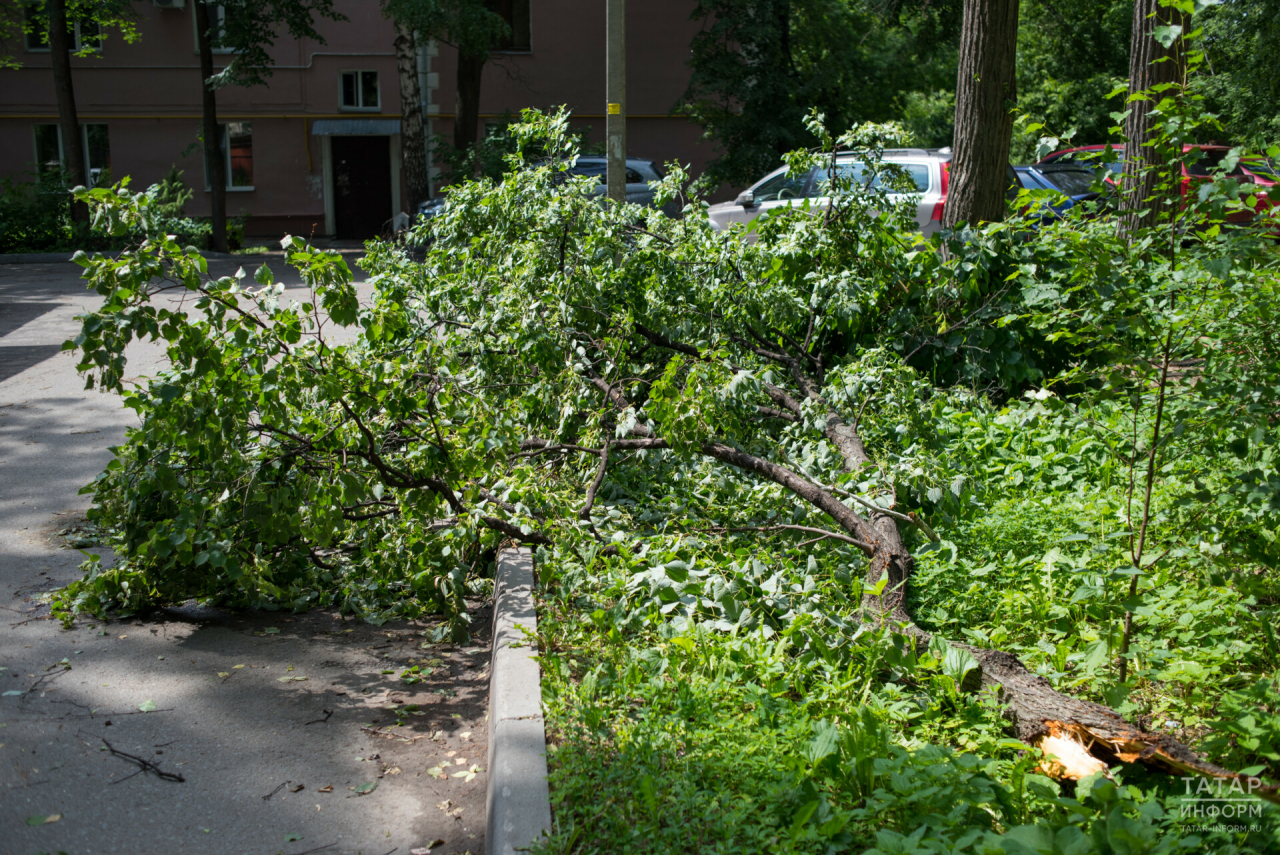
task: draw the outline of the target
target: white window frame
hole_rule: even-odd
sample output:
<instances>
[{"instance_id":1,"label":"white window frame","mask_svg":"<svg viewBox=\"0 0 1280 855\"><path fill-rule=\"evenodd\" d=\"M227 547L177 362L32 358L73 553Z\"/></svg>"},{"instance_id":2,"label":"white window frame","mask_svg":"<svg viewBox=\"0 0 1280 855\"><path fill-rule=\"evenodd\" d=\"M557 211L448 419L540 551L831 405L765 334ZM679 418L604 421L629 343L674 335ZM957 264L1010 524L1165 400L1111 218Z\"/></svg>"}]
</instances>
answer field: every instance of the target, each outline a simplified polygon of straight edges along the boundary
<instances>
[{"instance_id":1,"label":"white window frame","mask_svg":"<svg viewBox=\"0 0 1280 855\"><path fill-rule=\"evenodd\" d=\"M199 55L198 15L203 14L206 4L201 0L196 0L192 3L193 13L192 17L193 33L193 52ZM219 30L225 32L226 8L223 4L216 4ZM235 49L228 47L215 47L210 51L215 55L224 55L235 54Z\"/></svg>"},{"instance_id":2,"label":"white window frame","mask_svg":"<svg viewBox=\"0 0 1280 855\"><path fill-rule=\"evenodd\" d=\"M50 125L55 128L58 148L58 160L61 167L66 168L66 159L62 128L60 123L38 122L32 124L32 137L34 160L38 171L41 166L39 147L36 128L41 125ZM89 166L90 160L88 142L88 124L107 124L105 123L80 123L82 156L87 174L88 187L96 187L96 182L93 168Z\"/></svg>"},{"instance_id":3,"label":"white window frame","mask_svg":"<svg viewBox=\"0 0 1280 855\"><path fill-rule=\"evenodd\" d=\"M377 113L381 112L381 80L380 73L375 69L340 69L337 78L337 101L339 110L345 112L362 112ZM364 105L363 99L362 74L372 73L377 76L378 103L373 106ZM343 77L349 74L356 74L356 95L360 106L348 106L343 103Z\"/></svg>"},{"instance_id":4,"label":"white window frame","mask_svg":"<svg viewBox=\"0 0 1280 855\"><path fill-rule=\"evenodd\" d=\"M219 128L221 136L221 145L224 161L224 179L226 183L225 192L251 192L256 189L256 185L250 185L234 186L230 183L232 178L231 167L231 155L229 143L229 134L228 123L219 121ZM209 171L206 163L204 168L205 178L205 192L211 192L211 184L209 180Z\"/></svg>"}]
</instances>

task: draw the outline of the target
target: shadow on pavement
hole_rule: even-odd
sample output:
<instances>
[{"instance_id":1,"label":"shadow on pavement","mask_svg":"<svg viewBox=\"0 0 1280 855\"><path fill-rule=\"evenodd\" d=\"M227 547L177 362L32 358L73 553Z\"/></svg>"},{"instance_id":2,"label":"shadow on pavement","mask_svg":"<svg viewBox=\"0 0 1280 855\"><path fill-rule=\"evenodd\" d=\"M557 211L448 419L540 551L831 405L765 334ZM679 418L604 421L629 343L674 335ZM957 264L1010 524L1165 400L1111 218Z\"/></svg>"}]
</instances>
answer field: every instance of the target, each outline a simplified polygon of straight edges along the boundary
<instances>
[{"instance_id":1,"label":"shadow on pavement","mask_svg":"<svg viewBox=\"0 0 1280 855\"><path fill-rule=\"evenodd\" d=\"M61 345L0 345L0 383L55 355L61 351Z\"/></svg>"}]
</instances>

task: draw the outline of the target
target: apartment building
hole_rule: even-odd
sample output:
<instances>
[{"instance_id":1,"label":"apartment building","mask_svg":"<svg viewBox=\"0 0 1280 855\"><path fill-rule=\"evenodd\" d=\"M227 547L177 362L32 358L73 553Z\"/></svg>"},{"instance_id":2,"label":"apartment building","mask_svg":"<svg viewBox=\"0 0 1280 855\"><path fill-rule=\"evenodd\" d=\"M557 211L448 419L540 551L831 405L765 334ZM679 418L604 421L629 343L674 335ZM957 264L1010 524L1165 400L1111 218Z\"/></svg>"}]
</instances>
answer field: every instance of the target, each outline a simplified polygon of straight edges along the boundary
<instances>
[{"instance_id":1,"label":"apartment building","mask_svg":"<svg viewBox=\"0 0 1280 855\"><path fill-rule=\"evenodd\" d=\"M334 6L350 20L318 23L325 43L281 37L271 51L275 71L264 86L219 89L218 114L224 132L229 215L247 217L246 235L272 237L288 233L317 238L360 239L376 234L399 212L407 212L401 172L400 97L391 26L376 0L338 0ZM157 182L176 166L196 193L187 214L207 216L210 206L201 146L201 85L192 0L135 2L140 38L130 45L110 33L93 56L72 58L73 79L86 159L94 179L130 177L135 189ZM510 21L512 34L484 69L480 121L491 123L527 107L568 106L590 141L603 140L605 115L605 3L601 0L493 0L493 7ZM687 85L689 44L699 25L690 19L694 0L633 0L628 11L628 145L630 155L691 164L696 174L714 154L698 126L669 113ZM0 179L25 180L59 162L66 144L60 131L47 43L31 37L6 49L23 67L0 72ZM419 77L431 132L452 139L456 54L450 45L432 43L419 59ZM76 26L78 44L95 39L97 34ZM215 56L215 67L224 67L231 55Z\"/></svg>"}]
</instances>

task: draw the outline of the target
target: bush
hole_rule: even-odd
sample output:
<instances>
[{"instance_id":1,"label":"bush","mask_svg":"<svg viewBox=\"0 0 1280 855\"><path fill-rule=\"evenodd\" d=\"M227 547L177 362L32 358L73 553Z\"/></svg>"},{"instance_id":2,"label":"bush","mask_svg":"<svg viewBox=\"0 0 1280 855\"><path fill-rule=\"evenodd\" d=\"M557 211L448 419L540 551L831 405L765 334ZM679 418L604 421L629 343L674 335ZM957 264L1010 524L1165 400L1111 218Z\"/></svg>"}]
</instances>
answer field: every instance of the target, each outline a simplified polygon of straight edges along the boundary
<instances>
[{"instance_id":1,"label":"bush","mask_svg":"<svg viewBox=\"0 0 1280 855\"><path fill-rule=\"evenodd\" d=\"M145 232L134 228L112 236L104 227L77 225L71 218L72 194L67 191L67 179L61 171L30 175L33 180L16 182L7 178L0 182L0 253L26 253L119 250L138 243L145 238ZM158 230L173 235L180 246L193 246L201 250L210 249L211 218L185 216L184 206L195 194L181 181L182 171L173 168L167 177L146 191L148 196L156 201L159 216L154 225ZM232 250L241 247L247 217L229 217L227 223L228 243ZM128 185L127 177L120 186Z\"/></svg>"},{"instance_id":2,"label":"bush","mask_svg":"<svg viewBox=\"0 0 1280 855\"><path fill-rule=\"evenodd\" d=\"M0 253L43 252L67 251L74 247L76 233L70 215L71 196L65 189L66 183L61 173L48 172L31 176L33 180L17 182L7 178L0 182Z\"/></svg>"}]
</instances>

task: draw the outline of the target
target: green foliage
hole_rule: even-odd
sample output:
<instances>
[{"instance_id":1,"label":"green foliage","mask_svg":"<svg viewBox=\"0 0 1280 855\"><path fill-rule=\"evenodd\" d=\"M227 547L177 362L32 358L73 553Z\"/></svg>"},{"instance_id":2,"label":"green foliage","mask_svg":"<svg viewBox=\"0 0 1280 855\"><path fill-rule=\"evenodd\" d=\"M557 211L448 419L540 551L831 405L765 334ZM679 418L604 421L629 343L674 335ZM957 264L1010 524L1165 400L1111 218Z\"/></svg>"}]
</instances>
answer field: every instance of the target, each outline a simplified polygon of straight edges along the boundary
<instances>
[{"instance_id":1,"label":"green foliage","mask_svg":"<svg viewBox=\"0 0 1280 855\"><path fill-rule=\"evenodd\" d=\"M216 86L237 85L246 86L263 85L273 72L271 51L282 31L295 39L307 39L322 45L326 41L315 27L316 17L344 23L348 18L334 9L333 0L218 0L217 6L225 10L224 23L220 31L211 33L210 43L216 48L228 49L234 52L234 59L213 78ZM203 11L208 0L194 0L196 11Z\"/></svg>"},{"instance_id":2,"label":"green foliage","mask_svg":"<svg viewBox=\"0 0 1280 855\"><path fill-rule=\"evenodd\" d=\"M954 89L955 49L959 34L960 4L907 3L884 7L855 0L700 0L692 15L705 24L692 43L692 77L679 109L701 124L724 153L708 170L713 181L741 186L751 183L778 166L782 154L817 143L804 121L811 108L824 115L832 127L846 127L863 122L884 122L902 115L903 99L918 93L911 102L912 126L928 134L920 143L949 144L950 117L941 116L947 96L934 93Z\"/></svg>"},{"instance_id":3,"label":"green foliage","mask_svg":"<svg viewBox=\"0 0 1280 855\"><path fill-rule=\"evenodd\" d=\"M977 852L986 853L1270 851L1280 832L1276 813L1266 812L1253 833L1196 832L1182 815L1183 786L1135 771L1118 773L1118 784L1098 777L1067 789L1036 772L1037 754L1003 735L1000 714L992 698L960 695L944 664L933 656L907 657L900 637L875 631L862 634L843 654L815 646L816 635L739 626L726 630L714 620L681 622L655 596L649 618L623 617L629 597L603 607L658 567L683 575L665 551L637 564L620 559L582 561L565 551L544 556L539 626L550 741L548 756L555 823L549 841L535 852L566 852L588 840L599 852L737 852L749 848L783 852ZM761 563L773 564L780 544L757 551ZM708 553L713 543L683 542ZM828 591L819 590L813 598L829 604Z\"/></svg>"},{"instance_id":4,"label":"green foliage","mask_svg":"<svg viewBox=\"0 0 1280 855\"><path fill-rule=\"evenodd\" d=\"M70 218L71 195L67 193L65 179L60 173L46 172L35 176L33 181L16 182L11 178L5 178L0 186L0 252L45 252L69 250L78 236Z\"/></svg>"},{"instance_id":5,"label":"green foliage","mask_svg":"<svg viewBox=\"0 0 1280 855\"><path fill-rule=\"evenodd\" d=\"M169 174L156 185L149 192L159 213L163 216L171 218L179 218L183 216L185 206L194 196L194 190L190 189L182 180L183 170L179 170L173 165Z\"/></svg>"},{"instance_id":6,"label":"green foliage","mask_svg":"<svg viewBox=\"0 0 1280 855\"><path fill-rule=\"evenodd\" d=\"M1107 96L1128 78L1133 3L1116 0L1056 0L1052 2L1034 0L1021 4L1017 49L1017 86L1019 111L1085 145L1112 141L1113 111L1122 107ZM1011 157L1015 163L1038 160L1035 135L1015 130Z\"/></svg>"},{"instance_id":7,"label":"green foliage","mask_svg":"<svg viewBox=\"0 0 1280 855\"><path fill-rule=\"evenodd\" d=\"M70 24L77 22L96 25L98 38L84 38L80 48L73 54L80 57L96 56L108 37L109 29L116 29L126 43L133 43L140 37L136 27L137 15L132 4L126 0L64 0L66 20ZM48 43L48 0L24 0L0 5L0 42L7 48L31 35L40 35L42 43ZM0 68L16 69L23 66L8 50L0 48ZM83 31L88 35L90 29L86 26Z\"/></svg>"},{"instance_id":8,"label":"green foliage","mask_svg":"<svg viewBox=\"0 0 1280 855\"><path fill-rule=\"evenodd\" d=\"M1274 699L1257 686L1280 666L1275 638L1277 500L1275 302L1280 264L1268 237L1276 222L1227 227L1250 192L1219 173L1180 199L1177 160L1160 183L1158 226L1121 240L1097 207L1078 206L1056 223L1028 214L929 243L910 233L910 212L886 195L899 177L880 158L902 129L863 125L837 137L812 115L804 126L817 145L787 157L793 170L826 170L835 202L825 211L801 206L724 233L711 232L681 170L672 168L659 196L685 205L681 220L632 205L599 205L593 179L567 174L577 154L566 116L529 113L513 127L505 179L463 183L413 238L429 244L419 264L395 247L369 244L370 297L359 301L342 259L290 239L285 250L311 293L288 306L270 269L211 281L200 258L163 235L156 200L119 189L86 191L98 228L148 236L122 259L79 258L102 302L70 345L92 383L120 392L130 340L163 339L172 368L124 396L141 420L94 486L94 521L120 558L57 595L58 614L130 610L189 597L270 608L333 605L373 620L438 612L454 637L466 633L464 593L484 589L484 570L504 540L537 547L541 638L558 825L547 849L654 850L1068 852L1269 851L1278 835L1273 811L1254 830L1197 832L1178 810L1179 782L1128 767L1070 789L1038 776L1036 751L1011 738L997 697L976 690L977 662L964 641L1011 649L1057 686L1208 746L1217 758L1263 765L1274 751ZM866 579L866 554L844 520L871 507L894 510L921 568L910 603L935 634L927 645L873 618L890 577ZM1160 94L1161 146L1176 153L1202 117L1186 92ZM856 428L871 465L851 466L826 429L831 411ZM852 150L884 179L876 188L833 169L835 151Z\"/></svg>"},{"instance_id":9,"label":"green foliage","mask_svg":"<svg viewBox=\"0 0 1280 855\"><path fill-rule=\"evenodd\" d=\"M1230 140L1260 150L1280 140L1280 111L1275 106L1280 95L1280 75L1269 59L1280 47L1280 25L1277 21L1278 6L1274 0L1234 0L1228 3L1205 3L1197 16L1196 23L1204 28L1204 45L1212 68L1198 82L1212 109L1220 115Z\"/></svg>"},{"instance_id":10,"label":"green foliage","mask_svg":"<svg viewBox=\"0 0 1280 855\"><path fill-rule=\"evenodd\" d=\"M1219 710L1221 718L1211 724L1215 734L1205 745L1228 762L1253 774L1266 774L1273 779L1280 778L1280 686L1273 680L1260 680L1242 691L1226 693Z\"/></svg>"},{"instance_id":11,"label":"green foliage","mask_svg":"<svg viewBox=\"0 0 1280 855\"><path fill-rule=\"evenodd\" d=\"M397 23L427 39L435 39L454 45L466 56L487 56L492 46L509 33L509 28L501 15L494 11L486 0L382 0L383 13L394 19Z\"/></svg>"}]
</instances>

